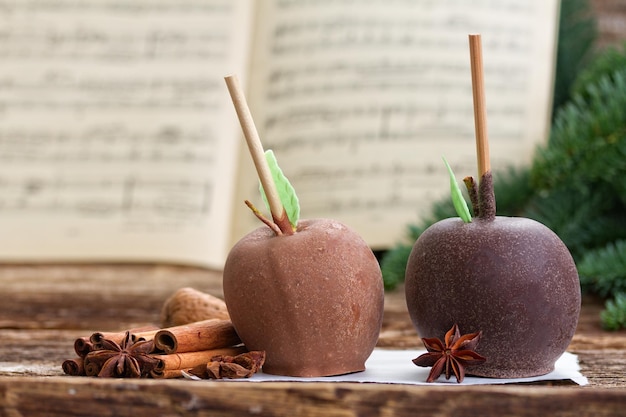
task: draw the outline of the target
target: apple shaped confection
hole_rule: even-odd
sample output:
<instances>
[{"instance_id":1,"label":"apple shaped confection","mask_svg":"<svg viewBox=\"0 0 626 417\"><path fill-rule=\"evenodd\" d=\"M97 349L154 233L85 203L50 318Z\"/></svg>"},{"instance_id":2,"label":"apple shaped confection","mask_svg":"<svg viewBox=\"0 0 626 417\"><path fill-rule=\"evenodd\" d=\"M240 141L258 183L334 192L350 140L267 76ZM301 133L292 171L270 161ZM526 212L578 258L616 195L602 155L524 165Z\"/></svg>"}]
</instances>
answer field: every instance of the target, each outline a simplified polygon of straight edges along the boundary
<instances>
[{"instance_id":1,"label":"apple shaped confection","mask_svg":"<svg viewBox=\"0 0 626 417\"><path fill-rule=\"evenodd\" d=\"M466 372L473 375L510 378L542 375L553 370L555 362L567 348L574 334L579 316L581 299L579 280L575 264L567 248L555 233L540 223L526 218L496 216L492 177L489 167L486 136L477 130L480 181L477 189L471 178L466 179L476 219L469 218L469 212L461 218L450 218L433 224L415 242L406 267L406 299L410 316L420 336L424 338L441 337L456 323L463 333L483 332L475 351L487 359L483 364L470 367Z\"/></svg>"},{"instance_id":2,"label":"apple shaped confection","mask_svg":"<svg viewBox=\"0 0 626 417\"><path fill-rule=\"evenodd\" d=\"M232 248L225 264L223 284L224 296L234 327L249 350L266 350L266 359L263 369L266 373L297 376L317 376L341 374L364 370L364 363L376 345L381 325L383 300L382 280L377 261L364 241L352 230L337 221L326 219L300 220L295 234L278 236L268 227L258 228L244 237Z\"/></svg>"},{"instance_id":3,"label":"apple shaped confection","mask_svg":"<svg viewBox=\"0 0 626 417\"><path fill-rule=\"evenodd\" d=\"M366 243L357 233L338 221L327 219L298 220L299 206L292 188L278 167L271 151L264 154L255 132L245 120L250 118L245 106L239 105L243 100L234 78L228 76L226 80L261 181L263 194L272 214L272 219L267 219L249 203L255 214L266 224L243 237L231 250L224 265L223 280L224 297L233 326L248 349L266 351L263 373L308 377L336 375L365 370L365 362L375 347L382 323L384 293L381 273L377 260Z\"/></svg>"},{"instance_id":4,"label":"apple shaped confection","mask_svg":"<svg viewBox=\"0 0 626 417\"><path fill-rule=\"evenodd\" d=\"M467 223L459 218L446 219L432 225L417 240L409 257L406 269L406 296L409 313L420 337L441 337L455 324L465 333L483 331L476 352L488 359L485 363L469 368L467 372L474 375L509 378L542 375L553 370L555 362L567 348L575 331L580 310L580 289L576 267L568 250L556 234L540 223L524 218L494 216L492 202L483 200L478 217ZM491 181L484 175L481 185L486 185Z\"/></svg>"}]
</instances>

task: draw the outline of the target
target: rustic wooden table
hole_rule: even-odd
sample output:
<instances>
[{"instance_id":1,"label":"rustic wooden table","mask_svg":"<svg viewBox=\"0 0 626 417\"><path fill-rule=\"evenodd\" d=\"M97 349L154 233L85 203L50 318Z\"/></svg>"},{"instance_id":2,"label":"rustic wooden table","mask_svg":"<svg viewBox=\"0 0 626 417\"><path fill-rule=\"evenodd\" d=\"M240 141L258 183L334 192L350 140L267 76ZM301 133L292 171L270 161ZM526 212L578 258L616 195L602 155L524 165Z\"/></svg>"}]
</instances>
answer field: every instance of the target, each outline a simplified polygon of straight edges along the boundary
<instances>
[{"instance_id":1,"label":"rustic wooden table","mask_svg":"<svg viewBox=\"0 0 626 417\"><path fill-rule=\"evenodd\" d=\"M567 381L499 386L420 386L356 383L267 383L171 380L120 380L65 376L61 369L61 361L74 356L73 340L95 331L120 330L158 323L160 310L165 299L177 289L188 286L222 297L221 272L186 267L157 265L1 265L0 270L1 299L0 306L0 416L148 416L233 416L248 415L271 416L413 416L417 415L458 416L532 416L541 415L564 416L607 416L626 415L626 332L607 333L600 328L598 316L602 305L595 300L585 299L578 330L568 350L578 354L583 374L588 377L589 385L581 387ZM379 347L414 348L423 347L410 323L404 302L403 293L401 289L386 294L385 316Z\"/></svg>"}]
</instances>

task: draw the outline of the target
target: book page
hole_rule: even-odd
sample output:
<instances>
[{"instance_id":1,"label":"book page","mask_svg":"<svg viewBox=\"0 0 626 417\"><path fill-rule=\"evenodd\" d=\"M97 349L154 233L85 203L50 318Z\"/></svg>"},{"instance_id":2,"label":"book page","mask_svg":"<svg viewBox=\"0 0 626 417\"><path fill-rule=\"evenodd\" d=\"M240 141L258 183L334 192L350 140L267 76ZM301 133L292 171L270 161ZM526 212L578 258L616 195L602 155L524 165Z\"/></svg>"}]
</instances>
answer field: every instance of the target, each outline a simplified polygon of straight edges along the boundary
<instances>
[{"instance_id":1,"label":"book page","mask_svg":"<svg viewBox=\"0 0 626 417\"><path fill-rule=\"evenodd\" d=\"M221 267L226 253L240 130L222 77L234 71L245 77L252 3L247 0L102 0L78 1L54 0L8 0L0 10L0 260L6 261L108 261L145 261L188 262Z\"/></svg>"},{"instance_id":2,"label":"book page","mask_svg":"<svg viewBox=\"0 0 626 417\"><path fill-rule=\"evenodd\" d=\"M482 34L488 130L491 148L491 165L495 173L511 165L529 164L536 143L546 140L550 113L558 16L558 0L475 0L440 0L304 1L276 0L263 2L259 16L264 25L257 33L252 63L250 100L253 115L266 149L273 149L282 168L296 189L302 208L302 217L328 217L338 219L357 230L374 249L386 248L404 237L407 225L430 213L431 203L449 195L449 179L441 156L449 161L459 180L468 175L477 176L468 34ZM241 176L240 199L253 199L258 194L255 174L249 171ZM249 216L250 223L238 222L237 237L260 224ZM242 167L252 170L250 158L242 158Z\"/></svg>"}]
</instances>

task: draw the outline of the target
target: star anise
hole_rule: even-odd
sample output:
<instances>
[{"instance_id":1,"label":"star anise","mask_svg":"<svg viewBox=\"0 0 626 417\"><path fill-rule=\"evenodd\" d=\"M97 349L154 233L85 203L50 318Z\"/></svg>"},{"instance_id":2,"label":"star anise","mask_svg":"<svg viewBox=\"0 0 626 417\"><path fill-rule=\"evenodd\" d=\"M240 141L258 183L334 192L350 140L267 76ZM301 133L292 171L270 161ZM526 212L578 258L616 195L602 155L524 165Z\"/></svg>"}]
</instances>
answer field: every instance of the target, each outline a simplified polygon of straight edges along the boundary
<instances>
[{"instance_id":1,"label":"star anise","mask_svg":"<svg viewBox=\"0 0 626 417\"><path fill-rule=\"evenodd\" d=\"M150 371L159 363L157 359L148 354L153 350L153 340L146 341L142 339L138 340L129 332L126 332L125 336L120 344L112 340L106 339L102 340L98 349L91 352L86 356L85 360L87 364L96 367L98 377L137 378L149 376Z\"/></svg>"},{"instance_id":2,"label":"star anise","mask_svg":"<svg viewBox=\"0 0 626 417\"><path fill-rule=\"evenodd\" d=\"M453 372L458 383L463 381L465 374L465 368L471 366L480 364L486 361L484 357L474 351L482 334L482 331L461 336L458 326L455 324L445 335L444 342L437 338L421 338L428 352L418 357L412 361L415 365L425 367L432 367L426 382L434 382L443 372L448 380Z\"/></svg>"},{"instance_id":3,"label":"star anise","mask_svg":"<svg viewBox=\"0 0 626 417\"><path fill-rule=\"evenodd\" d=\"M265 351L251 351L234 356L219 355L212 357L208 363L201 365L190 370L189 372L194 375L204 379L226 379L249 378L255 373L260 370L265 360Z\"/></svg>"}]
</instances>

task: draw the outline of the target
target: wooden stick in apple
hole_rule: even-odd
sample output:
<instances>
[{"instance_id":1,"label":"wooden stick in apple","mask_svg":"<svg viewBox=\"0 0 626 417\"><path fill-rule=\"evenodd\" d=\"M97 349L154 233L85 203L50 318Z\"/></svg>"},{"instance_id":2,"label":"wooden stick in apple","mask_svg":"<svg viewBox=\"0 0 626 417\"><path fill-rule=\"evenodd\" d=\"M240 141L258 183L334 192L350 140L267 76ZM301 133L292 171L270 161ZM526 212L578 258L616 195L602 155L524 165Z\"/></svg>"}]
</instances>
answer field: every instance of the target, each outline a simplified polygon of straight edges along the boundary
<instances>
[{"instance_id":1,"label":"wooden stick in apple","mask_svg":"<svg viewBox=\"0 0 626 417\"><path fill-rule=\"evenodd\" d=\"M469 34L469 40L472 88L473 94L476 145L478 164L478 168L479 180L486 172L490 171L489 149L487 128L486 115L486 105L484 89L483 62L482 55L481 34Z\"/></svg>"},{"instance_id":2,"label":"wooden stick in apple","mask_svg":"<svg viewBox=\"0 0 626 417\"><path fill-rule=\"evenodd\" d=\"M486 115L486 104L484 88L483 61L482 57L481 34L469 34L470 61L474 111L476 146L478 169L478 207L473 208L478 211L477 216L484 219L495 219L496 211L495 195L493 188L493 181L490 165ZM473 191L467 188L471 196Z\"/></svg>"},{"instance_id":3,"label":"wooden stick in apple","mask_svg":"<svg viewBox=\"0 0 626 417\"><path fill-rule=\"evenodd\" d=\"M225 81L234 106L243 131L252 158L260 180L266 195L272 216L274 222L282 234L289 235L295 232L290 222L284 207L281 201L270 171L264 152L262 144L255 125L244 94L236 75L230 75L225 77ZM258 212L255 212L258 218ZM271 228L276 232L275 228Z\"/></svg>"}]
</instances>

